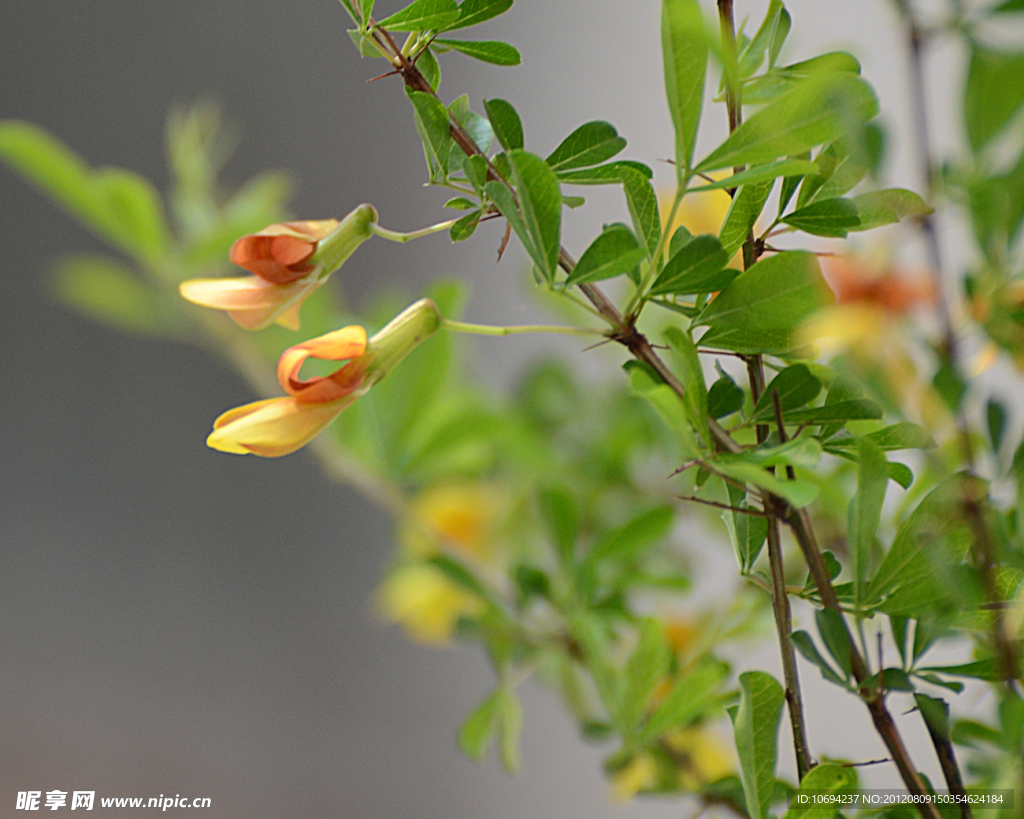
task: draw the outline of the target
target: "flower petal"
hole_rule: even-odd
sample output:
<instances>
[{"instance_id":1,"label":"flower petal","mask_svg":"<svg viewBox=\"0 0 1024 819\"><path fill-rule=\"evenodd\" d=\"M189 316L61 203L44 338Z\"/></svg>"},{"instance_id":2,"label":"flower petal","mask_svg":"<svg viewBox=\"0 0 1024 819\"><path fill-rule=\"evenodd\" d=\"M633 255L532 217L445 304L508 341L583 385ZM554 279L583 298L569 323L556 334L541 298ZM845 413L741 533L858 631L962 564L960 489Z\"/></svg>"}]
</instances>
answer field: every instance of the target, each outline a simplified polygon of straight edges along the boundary
<instances>
[{"instance_id":1,"label":"flower petal","mask_svg":"<svg viewBox=\"0 0 1024 819\"><path fill-rule=\"evenodd\" d=\"M214 422L214 429L207 440L207 445L214 449L235 454L254 454L264 457L278 457L289 454L301 448L333 421L345 408L355 401L358 395L353 393L331 403L303 403L289 397L275 398L251 403L225 412Z\"/></svg>"},{"instance_id":2,"label":"flower petal","mask_svg":"<svg viewBox=\"0 0 1024 819\"><path fill-rule=\"evenodd\" d=\"M308 281L300 281L284 285L274 285L257 276L247 276L219 279L196 279L183 282L179 287L182 296L190 302L212 308L226 310L239 325L247 329L262 329L299 304L323 283L314 276L310 276Z\"/></svg>"},{"instance_id":3,"label":"flower petal","mask_svg":"<svg viewBox=\"0 0 1024 819\"><path fill-rule=\"evenodd\" d=\"M358 361L366 352L367 339L365 329L357 325L339 329L289 348L280 357L277 370L278 380L284 390L294 396L300 396L304 402L327 402L336 400L356 389L361 382L365 367L363 362ZM303 363L310 357L332 361L351 360L349 364L328 377L317 377L302 381L298 376Z\"/></svg>"},{"instance_id":4,"label":"flower petal","mask_svg":"<svg viewBox=\"0 0 1024 819\"><path fill-rule=\"evenodd\" d=\"M241 237L230 247L229 258L233 263L274 284L286 284L303 277L309 272L309 268L300 263L315 251L316 242L305 241L290 235L273 236L250 235ZM285 262L278 258L275 249L279 250ZM290 259L296 259L295 267L290 266Z\"/></svg>"}]
</instances>

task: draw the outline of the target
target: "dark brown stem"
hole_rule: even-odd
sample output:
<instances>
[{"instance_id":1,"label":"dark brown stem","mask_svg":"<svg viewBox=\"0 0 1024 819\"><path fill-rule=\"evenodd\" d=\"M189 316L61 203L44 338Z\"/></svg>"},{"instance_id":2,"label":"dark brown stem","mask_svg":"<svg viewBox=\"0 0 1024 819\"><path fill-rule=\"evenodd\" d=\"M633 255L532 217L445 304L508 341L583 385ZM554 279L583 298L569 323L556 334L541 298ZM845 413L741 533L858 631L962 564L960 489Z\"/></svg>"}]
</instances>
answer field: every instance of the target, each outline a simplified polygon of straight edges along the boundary
<instances>
[{"instance_id":1,"label":"dark brown stem","mask_svg":"<svg viewBox=\"0 0 1024 819\"><path fill-rule=\"evenodd\" d=\"M926 719L924 721L938 758L947 786L951 793L964 797L966 793L952 742L940 732L933 729L931 722ZM972 812L969 802L963 797L960 803L961 819L972 819Z\"/></svg>"},{"instance_id":2,"label":"dark brown stem","mask_svg":"<svg viewBox=\"0 0 1024 819\"><path fill-rule=\"evenodd\" d=\"M869 689L863 685L870 678L870 671L844 618L853 674L860 688L859 692L868 709L876 729L890 753L907 788L915 795L925 796L929 793L924 782L913 763L891 715L886 706L883 693L877 689ZM809 517L805 509L790 509L788 521L804 556L823 605L841 614L842 610L828 571L813 533ZM935 806L923 800L916 805L923 819L942 819Z\"/></svg>"}]
</instances>

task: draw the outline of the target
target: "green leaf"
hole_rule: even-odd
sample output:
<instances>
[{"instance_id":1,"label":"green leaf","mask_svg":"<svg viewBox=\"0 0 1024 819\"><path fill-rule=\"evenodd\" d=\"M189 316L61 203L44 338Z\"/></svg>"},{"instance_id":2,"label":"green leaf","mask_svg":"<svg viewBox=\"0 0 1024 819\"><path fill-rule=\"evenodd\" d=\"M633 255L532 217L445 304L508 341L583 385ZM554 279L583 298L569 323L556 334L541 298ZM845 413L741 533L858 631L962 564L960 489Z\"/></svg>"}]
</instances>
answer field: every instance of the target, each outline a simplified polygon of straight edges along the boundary
<instances>
[{"instance_id":1,"label":"green leaf","mask_svg":"<svg viewBox=\"0 0 1024 819\"><path fill-rule=\"evenodd\" d=\"M742 408L744 401L744 393L728 375L722 375L711 387L708 393L708 412L710 416L718 419L738 411Z\"/></svg>"},{"instance_id":2,"label":"green leaf","mask_svg":"<svg viewBox=\"0 0 1024 819\"><path fill-rule=\"evenodd\" d=\"M708 41L700 5L696 0L663 0L661 28L666 94L675 132L677 172L681 173L690 167L702 107L708 52Z\"/></svg>"},{"instance_id":3,"label":"green leaf","mask_svg":"<svg viewBox=\"0 0 1024 819\"><path fill-rule=\"evenodd\" d=\"M924 428L911 422L900 422L868 434L863 437L881 449L887 451L892 451L906 449L926 449L936 447L935 442ZM828 447L856 447L858 438L851 438L829 441Z\"/></svg>"},{"instance_id":4,"label":"green leaf","mask_svg":"<svg viewBox=\"0 0 1024 819\"><path fill-rule=\"evenodd\" d=\"M493 129L495 137L506 151L524 148L524 131L519 115L511 104L501 99L484 100L485 111Z\"/></svg>"},{"instance_id":5,"label":"green leaf","mask_svg":"<svg viewBox=\"0 0 1024 819\"><path fill-rule=\"evenodd\" d=\"M756 670L740 674L741 697L738 709L731 713L747 811L751 819L768 819L770 803L775 782L778 730L785 698L781 685L770 675Z\"/></svg>"},{"instance_id":6,"label":"green leaf","mask_svg":"<svg viewBox=\"0 0 1024 819\"><path fill-rule=\"evenodd\" d=\"M462 217L452 225L449 231L450 236L453 243L467 240L474 234L478 226L482 214L482 210L475 210Z\"/></svg>"},{"instance_id":7,"label":"green leaf","mask_svg":"<svg viewBox=\"0 0 1024 819\"><path fill-rule=\"evenodd\" d=\"M627 661L624 672L621 709L625 725L633 732L638 731L652 694L660 681L668 673L671 656L671 650L666 640L663 627L657 618L644 618L641 623L640 638L636 649Z\"/></svg>"},{"instance_id":8,"label":"green leaf","mask_svg":"<svg viewBox=\"0 0 1024 819\"><path fill-rule=\"evenodd\" d=\"M701 235L688 242L670 259L656 279L650 291L650 295L671 294L686 294L715 292L728 286L740 272L726 267L730 258L716 237L709 235Z\"/></svg>"},{"instance_id":9,"label":"green leaf","mask_svg":"<svg viewBox=\"0 0 1024 819\"><path fill-rule=\"evenodd\" d=\"M579 512L575 497L566 487L550 487L538 491L538 498L541 514L563 565L572 565L575 548L579 531Z\"/></svg>"},{"instance_id":10,"label":"green leaf","mask_svg":"<svg viewBox=\"0 0 1024 819\"><path fill-rule=\"evenodd\" d=\"M674 521L674 514L672 508L667 506L658 506L635 517L622 526L612 531L595 544L587 559L592 563L608 560L614 560L621 563L630 563L668 537Z\"/></svg>"},{"instance_id":11,"label":"green leaf","mask_svg":"<svg viewBox=\"0 0 1024 819\"><path fill-rule=\"evenodd\" d=\"M358 0L359 8L360 13L364 22L369 20L375 5L375 0Z\"/></svg>"},{"instance_id":12,"label":"green leaf","mask_svg":"<svg viewBox=\"0 0 1024 819\"><path fill-rule=\"evenodd\" d=\"M113 260L100 257L82 256L63 260L58 266L53 284L56 295L65 303L88 316L121 331L152 336L165 336L176 332L176 323L169 314L159 292L144 284L135 273Z\"/></svg>"},{"instance_id":13,"label":"green leaf","mask_svg":"<svg viewBox=\"0 0 1024 819\"><path fill-rule=\"evenodd\" d=\"M439 88L441 77L440 67L434 54L430 48L426 48L420 53L416 59L416 66L421 72L431 88L436 92Z\"/></svg>"},{"instance_id":14,"label":"green leaf","mask_svg":"<svg viewBox=\"0 0 1024 819\"><path fill-rule=\"evenodd\" d=\"M895 188L866 193L849 199L857 209L859 224L849 230L860 231L895 223L907 217L914 216L920 217L931 214L933 210L916 194L907 190Z\"/></svg>"},{"instance_id":15,"label":"green leaf","mask_svg":"<svg viewBox=\"0 0 1024 819\"><path fill-rule=\"evenodd\" d=\"M772 467L782 465L787 465L805 467L815 467L820 460L823 451L820 443L814 438L807 436L793 439L785 443L774 446L762 445L758 448L745 453L743 457L764 467Z\"/></svg>"},{"instance_id":16,"label":"green leaf","mask_svg":"<svg viewBox=\"0 0 1024 819\"><path fill-rule=\"evenodd\" d=\"M519 201L518 210L510 193L502 183L490 182L484 187L488 195L507 219L537 267L547 281L552 282L557 265L560 235L562 199L557 178L540 157L521 150L512 150L508 155Z\"/></svg>"},{"instance_id":17,"label":"green leaf","mask_svg":"<svg viewBox=\"0 0 1024 819\"><path fill-rule=\"evenodd\" d=\"M436 39L434 42L460 52L477 60L501 66L515 66L521 64L521 56L519 51L512 45L499 41L467 41L447 39Z\"/></svg>"},{"instance_id":18,"label":"green leaf","mask_svg":"<svg viewBox=\"0 0 1024 819\"><path fill-rule=\"evenodd\" d=\"M488 696L471 712L463 723L458 734L459 750L468 758L478 762L484 759L487 749L497 732L503 692L500 688Z\"/></svg>"},{"instance_id":19,"label":"green leaf","mask_svg":"<svg viewBox=\"0 0 1024 819\"><path fill-rule=\"evenodd\" d=\"M743 328L724 328L713 328L704 334L700 340L701 345L748 355L764 354L781 355L788 357L808 357L792 355L800 344L794 329L779 329L763 330Z\"/></svg>"},{"instance_id":20,"label":"green leaf","mask_svg":"<svg viewBox=\"0 0 1024 819\"><path fill-rule=\"evenodd\" d=\"M888 464L882 448L865 438L858 441L859 464L857 493L851 502L849 511L848 540L850 546L851 566L854 582L854 599L859 605L863 599L863 587L867 579L870 557L872 553L888 482Z\"/></svg>"},{"instance_id":21,"label":"green leaf","mask_svg":"<svg viewBox=\"0 0 1024 819\"><path fill-rule=\"evenodd\" d=\"M414 107L415 125L423 143L431 180L442 178L448 165L449 155L454 144L452 139L448 110L436 97L429 93L412 91L407 88L406 91Z\"/></svg>"},{"instance_id":22,"label":"green leaf","mask_svg":"<svg viewBox=\"0 0 1024 819\"><path fill-rule=\"evenodd\" d=\"M443 207L451 209L467 211L477 209L477 204L466 197L459 196L451 199L444 203Z\"/></svg>"},{"instance_id":23,"label":"green leaf","mask_svg":"<svg viewBox=\"0 0 1024 819\"><path fill-rule=\"evenodd\" d=\"M767 537L768 522L766 518L737 511L723 511L722 518L732 541L739 565L742 571L749 572L760 553ZM749 509L746 489L737 487L723 479L730 505L738 509Z\"/></svg>"},{"instance_id":24,"label":"green leaf","mask_svg":"<svg viewBox=\"0 0 1024 819\"><path fill-rule=\"evenodd\" d=\"M29 181L39 187L91 228L130 254L149 263L160 262L167 252L168 231L161 201L155 189L149 181L129 171L111 168L91 169L75 154L43 129L28 123L10 120L0 122L0 157Z\"/></svg>"},{"instance_id":25,"label":"green leaf","mask_svg":"<svg viewBox=\"0 0 1024 819\"><path fill-rule=\"evenodd\" d=\"M735 456L736 460L724 460L724 455L709 464L718 472L732 479L757 486L782 498L796 508L803 508L813 502L819 494L818 486L806 480L782 480L776 477L759 464L751 461L738 460L740 456Z\"/></svg>"},{"instance_id":26,"label":"green leaf","mask_svg":"<svg viewBox=\"0 0 1024 819\"><path fill-rule=\"evenodd\" d=\"M993 682L1001 679L1001 673L998 660L994 657L963 664L942 666L931 666L919 669L921 671L983 680Z\"/></svg>"},{"instance_id":27,"label":"green leaf","mask_svg":"<svg viewBox=\"0 0 1024 819\"><path fill-rule=\"evenodd\" d=\"M799 178L811 174L817 173L818 167L814 162L800 159L784 159L764 164L755 166L739 173L735 173L723 179L707 184L688 189L688 193L694 193L719 189L731 189L746 184L760 183L773 180L779 176Z\"/></svg>"},{"instance_id":28,"label":"green leaf","mask_svg":"<svg viewBox=\"0 0 1024 819\"><path fill-rule=\"evenodd\" d=\"M740 249L755 224L774 185L774 179L765 182L746 185L739 188L734 195L725 219L720 230L719 239L730 258Z\"/></svg>"},{"instance_id":29,"label":"green leaf","mask_svg":"<svg viewBox=\"0 0 1024 819\"><path fill-rule=\"evenodd\" d=\"M451 117L462 126L482 153L486 153L489 149L493 138L493 128L487 119L473 112L470 108L469 99L466 93L456 98L448 107L448 112ZM461 149L456 146L452 151L452 158L449 162L449 173L463 168L464 154L456 163L455 156L457 151L461 154Z\"/></svg>"},{"instance_id":30,"label":"green leaf","mask_svg":"<svg viewBox=\"0 0 1024 819\"><path fill-rule=\"evenodd\" d=\"M847 683L833 668L821 654L808 633L802 630L794 632L791 636L791 640L794 646L803 657L817 667L825 680L837 685L845 687Z\"/></svg>"},{"instance_id":31,"label":"green leaf","mask_svg":"<svg viewBox=\"0 0 1024 819\"><path fill-rule=\"evenodd\" d=\"M667 385L663 383L643 366L635 362L627 362L626 367L630 374L630 386L634 393L648 402L666 425L673 433L679 443L682 457L686 459L692 459L700 456L700 451L686 416L686 410L679 396Z\"/></svg>"},{"instance_id":32,"label":"green leaf","mask_svg":"<svg viewBox=\"0 0 1024 819\"><path fill-rule=\"evenodd\" d=\"M698 319L698 323L717 328L764 331L780 329L787 330L795 328L820 307L833 301L834 297L822 278L817 259L813 254L800 251L788 251L761 260L742 273L710 303Z\"/></svg>"},{"instance_id":33,"label":"green leaf","mask_svg":"<svg viewBox=\"0 0 1024 819\"><path fill-rule=\"evenodd\" d=\"M499 701L499 727L500 731L499 746L502 764L507 773L513 774L517 772L521 766L521 761L519 748L523 719L523 711L521 703L516 693L503 687L501 691L502 695Z\"/></svg>"},{"instance_id":34,"label":"green leaf","mask_svg":"<svg viewBox=\"0 0 1024 819\"><path fill-rule=\"evenodd\" d=\"M942 596L936 572L946 565L959 561L972 539L971 528L963 513L964 501L986 497L987 491L984 481L961 473L952 476L941 483L925 497L900 529L891 547L868 586L865 598L868 605L876 606L889 597L901 591L908 594L918 589L935 592L936 603ZM912 612L894 609L888 613L908 614Z\"/></svg>"},{"instance_id":35,"label":"green leaf","mask_svg":"<svg viewBox=\"0 0 1024 819\"><path fill-rule=\"evenodd\" d=\"M415 0L410 5L378 22L378 26L392 32L401 32L431 30L443 30L459 19L460 11L455 0Z\"/></svg>"},{"instance_id":36,"label":"green leaf","mask_svg":"<svg viewBox=\"0 0 1024 819\"><path fill-rule=\"evenodd\" d=\"M854 768L835 763L822 763L807 773L802 780L800 792L807 794L846 794L857 788L858 778ZM782 819L831 819L837 812L835 804L823 804L810 798L806 804L801 804L795 798L792 805Z\"/></svg>"},{"instance_id":37,"label":"green leaf","mask_svg":"<svg viewBox=\"0 0 1024 819\"><path fill-rule=\"evenodd\" d=\"M844 137L834 140L820 150L815 158L815 162L819 169L818 173L805 179L802 184L796 207L801 208L816 200L839 197L845 194L861 181L869 169L862 133Z\"/></svg>"},{"instance_id":38,"label":"green leaf","mask_svg":"<svg viewBox=\"0 0 1024 819\"><path fill-rule=\"evenodd\" d=\"M787 414L786 419L788 423L803 424L829 424L854 420L880 419L883 415L883 410L877 403L869 399L851 399L832 404L800 410L796 410Z\"/></svg>"},{"instance_id":39,"label":"green leaf","mask_svg":"<svg viewBox=\"0 0 1024 819\"><path fill-rule=\"evenodd\" d=\"M605 229L586 250L567 280L567 284L576 284L603 280L628 273L647 255L645 249L639 246L635 237L629 228L620 224L614 224Z\"/></svg>"},{"instance_id":40,"label":"green leaf","mask_svg":"<svg viewBox=\"0 0 1024 819\"><path fill-rule=\"evenodd\" d=\"M860 74L860 65L854 56L846 52L829 52L808 60L777 68L759 77L751 78L744 83L743 100L745 104L763 104L771 101L808 79L831 72L844 72L855 75Z\"/></svg>"},{"instance_id":41,"label":"green leaf","mask_svg":"<svg viewBox=\"0 0 1024 819\"><path fill-rule=\"evenodd\" d=\"M567 184L586 185L620 184L622 182L621 173L622 169L630 169L640 174L645 178L650 180L653 176L653 171L647 166L642 163L628 160L622 160L584 169L557 172L558 179Z\"/></svg>"},{"instance_id":42,"label":"green leaf","mask_svg":"<svg viewBox=\"0 0 1024 819\"><path fill-rule=\"evenodd\" d=\"M783 222L799 230L816 235L832 237L845 237L849 231L857 228L861 224L857 206L853 201L843 198L833 198L816 201L783 217Z\"/></svg>"},{"instance_id":43,"label":"green leaf","mask_svg":"<svg viewBox=\"0 0 1024 819\"><path fill-rule=\"evenodd\" d=\"M619 169L620 177L623 184L629 210L637 236L643 239L649 255L653 254L661 238L661 223L656 194L648 178L633 168L626 166Z\"/></svg>"},{"instance_id":44,"label":"green leaf","mask_svg":"<svg viewBox=\"0 0 1024 819\"><path fill-rule=\"evenodd\" d=\"M690 423L706 440L710 440L708 425L708 397L701 363L694 343L691 336L677 327L668 327L663 334L673 354L673 360L685 389L683 401Z\"/></svg>"},{"instance_id":45,"label":"green leaf","mask_svg":"<svg viewBox=\"0 0 1024 819\"><path fill-rule=\"evenodd\" d=\"M816 609L815 614L815 619L818 630L823 642L831 655L848 680L852 674L852 661L850 636L841 613L831 609Z\"/></svg>"},{"instance_id":46,"label":"green leaf","mask_svg":"<svg viewBox=\"0 0 1024 819\"><path fill-rule=\"evenodd\" d=\"M780 371L764 390L753 411L752 418L773 417L774 411L773 392L778 392L781 409L784 414L809 403L817 397L823 387L820 379L813 375L805 364L795 364Z\"/></svg>"},{"instance_id":47,"label":"green leaf","mask_svg":"<svg viewBox=\"0 0 1024 819\"><path fill-rule=\"evenodd\" d=\"M741 52L738 58L738 71L741 78L749 77L761 66L765 58L765 52L771 49L772 53L769 66L773 65L791 26L791 18L780 0L771 0L768 10L762 23L755 35Z\"/></svg>"},{"instance_id":48,"label":"green leaf","mask_svg":"<svg viewBox=\"0 0 1024 819\"><path fill-rule=\"evenodd\" d=\"M445 27L448 31L466 28L493 18L509 10L513 4L513 0L465 0L459 8L461 13L457 21Z\"/></svg>"},{"instance_id":49,"label":"green leaf","mask_svg":"<svg viewBox=\"0 0 1024 819\"><path fill-rule=\"evenodd\" d=\"M556 171L564 171L597 165L620 153L626 147L626 140L619 136L615 128L609 123L602 121L592 121L582 125L565 138L546 160L549 166Z\"/></svg>"},{"instance_id":50,"label":"green leaf","mask_svg":"<svg viewBox=\"0 0 1024 819\"><path fill-rule=\"evenodd\" d=\"M648 743L673 730L686 726L695 719L707 712L717 701L719 688L728 676L728 666L716 660L705 660L689 670L677 680L672 689L651 716L644 727L640 738L642 742Z\"/></svg>"},{"instance_id":51,"label":"green leaf","mask_svg":"<svg viewBox=\"0 0 1024 819\"><path fill-rule=\"evenodd\" d=\"M938 739L948 746L952 744L949 704L943 700L919 693L915 695L914 699L925 721L930 734Z\"/></svg>"},{"instance_id":52,"label":"green leaf","mask_svg":"<svg viewBox=\"0 0 1024 819\"><path fill-rule=\"evenodd\" d=\"M854 125L869 120L877 114L878 106L874 93L867 83L851 74L831 72L812 77L777 99L751 117L733 132L727 140L700 163L696 169L701 172L745 164L757 164L796 154L837 137Z\"/></svg>"},{"instance_id":53,"label":"green leaf","mask_svg":"<svg viewBox=\"0 0 1024 819\"><path fill-rule=\"evenodd\" d=\"M972 52L965 90L964 107L964 119L971 148L977 153L1005 127L1024 103L1024 54L1016 52L998 52L975 46Z\"/></svg>"},{"instance_id":54,"label":"green leaf","mask_svg":"<svg viewBox=\"0 0 1024 819\"><path fill-rule=\"evenodd\" d=\"M488 603L493 607L497 608L494 598L479 579L459 561L446 555L434 555L426 560L425 563L437 569L449 579L457 585Z\"/></svg>"}]
</instances>

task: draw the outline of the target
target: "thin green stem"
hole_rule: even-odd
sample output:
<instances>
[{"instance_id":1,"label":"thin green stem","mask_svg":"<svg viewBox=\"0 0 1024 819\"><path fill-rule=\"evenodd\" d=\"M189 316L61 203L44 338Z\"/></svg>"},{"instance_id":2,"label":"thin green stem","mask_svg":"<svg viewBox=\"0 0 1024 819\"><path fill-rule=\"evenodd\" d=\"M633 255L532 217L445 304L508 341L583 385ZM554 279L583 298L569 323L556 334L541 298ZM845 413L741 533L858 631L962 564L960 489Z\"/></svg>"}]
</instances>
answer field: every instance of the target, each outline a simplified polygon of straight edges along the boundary
<instances>
[{"instance_id":1,"label":"thin green stem","mask_svg":"<svg viewBox=\"0 0 1024 819\"><path fill-rule=\"evenodd\" d=\"M503 326L492 326L458 321L442 318L441 327L450 331L479 335L498 336L532 333L552 333L574 335L605 335L606 331L595 328L582 328L563 326L535 325Z\"/></svg>"},{"instance_id":2,"label":"thin green stem","mask_svg":"<svg viewBox=\"0 0 1024 819\"><path fill-rule=\"evenodd\" d=\"M405 233L391 230L384 228L377 224L371 222L370 227L371 232L380 237L391 241L403 243L447 230L453 226L459 219L453 219L415 231Z\"/></svg>"}]
</instances>

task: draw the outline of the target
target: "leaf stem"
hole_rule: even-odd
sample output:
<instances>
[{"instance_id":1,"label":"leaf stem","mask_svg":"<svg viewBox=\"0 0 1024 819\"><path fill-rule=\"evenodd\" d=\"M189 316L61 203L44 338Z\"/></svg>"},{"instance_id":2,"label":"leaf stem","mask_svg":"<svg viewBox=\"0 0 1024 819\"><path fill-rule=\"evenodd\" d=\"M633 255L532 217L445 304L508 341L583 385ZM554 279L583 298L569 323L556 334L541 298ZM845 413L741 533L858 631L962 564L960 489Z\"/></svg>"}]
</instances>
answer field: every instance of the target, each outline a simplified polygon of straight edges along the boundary
<instances>
[{"instance_id":1,"label":"leaf stem","mask_svg":"<svg viewBox=\"0 0 1024 819\"><path fill-rule=\"evenodd\" d=\"M414 231L410 232L400 232L391 230L384 228L377 224L371 222L369 226L372 233L387 240L397 242L404 243L433 234L447 230L459 220L457 219L452 219L447 221Z\"/></svg>"},{"instance_id":2,"label":"leaf stem","mask_svg":"<svg viewBox=\"0 0 1024 819\"><path fill-rule=\"evenodd\" d=\"M441 327L450 331L470 334L494 336L504 336L516 334L537 333L553 333L575 335L605 335L607 331L595 328L582 328L563 326L533 325L505 326L492 326L458 321L442 318Z\"/></svg>"}]
</instances>

